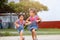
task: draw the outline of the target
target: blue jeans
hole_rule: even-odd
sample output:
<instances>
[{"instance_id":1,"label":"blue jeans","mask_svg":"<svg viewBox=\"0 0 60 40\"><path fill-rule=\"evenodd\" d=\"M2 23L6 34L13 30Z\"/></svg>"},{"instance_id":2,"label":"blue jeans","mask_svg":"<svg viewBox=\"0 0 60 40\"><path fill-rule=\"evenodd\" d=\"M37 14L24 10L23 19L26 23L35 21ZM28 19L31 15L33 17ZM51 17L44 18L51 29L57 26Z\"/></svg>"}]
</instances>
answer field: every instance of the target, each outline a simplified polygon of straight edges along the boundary
<instances>
[{"instance_id":1,"label":"blue jeans","mask_svg":"<svg viewBox=\"0 0 60 40\"><path fill-rule=\"evenodd\" d=\"M37 24L34 20L29 26L28 24L28 28L31 32L32 30L33 29L37 30L38 28Z\"/></svg>"},{"instance_id":2,"label":"blue jeans","mask_svg":"<svg viewBox=\"0 0 60 40\"><path fill-rule=\"evenodd\" d=\"M20 25L17 29L19 33L23 30L24 32L24 26L22 25Z\"/></svg>"}]
</instances>

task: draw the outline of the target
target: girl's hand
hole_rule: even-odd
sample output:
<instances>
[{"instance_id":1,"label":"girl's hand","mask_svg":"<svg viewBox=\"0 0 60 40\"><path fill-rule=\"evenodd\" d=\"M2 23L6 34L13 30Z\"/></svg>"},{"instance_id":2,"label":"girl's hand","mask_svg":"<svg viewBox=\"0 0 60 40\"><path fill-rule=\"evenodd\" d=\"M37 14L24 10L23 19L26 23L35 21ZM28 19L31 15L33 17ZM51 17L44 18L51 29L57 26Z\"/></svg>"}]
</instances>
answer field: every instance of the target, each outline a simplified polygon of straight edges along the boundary
<instances>
[{"instance_id":1,"label":"girl's hand","mask_svg":"<svg viewBox=\"0 0 60 40\"><path fill-rule=\"evenodd\" d=\"M28 22L28 24L31 24L31 22Z\"/></svg>"},{"instance_id":2,"label":"girl's hand","mask_svg":"<svg viewBox=\"0 0 60 40\"><path fill-rule=\"evenodd\" d=\"M14 23L16 27L17 28L21 25L18 24L18 20Z\"/></svg>"},{"instance_id":3,"label":"girl's hand","mask_svg":"<svg viewBox=\"0 0 60 40\"><path fill-rule=\"evenodd\" d=\"M20 25L16 25L16 28L19 28Z\"/></svg>"},{"instance_id":4,"label":"girl's hand","mask_svg":"<svg viewBox=\"0 0 60 40\"><path fill-rule=\"evenodd\" d=\"M32 24L31 23L31 22L27 22L26 25Z\"/></svg>"},{"instance_id":5,"label":"girl's hand","mask_svg":"<svg viewBox=\"0 0 60 40\"><path fill-rule=\"evenodd\" d=\"M36 20L36 22L40 22L40 20Z\"/></svg>"}]
</instances>

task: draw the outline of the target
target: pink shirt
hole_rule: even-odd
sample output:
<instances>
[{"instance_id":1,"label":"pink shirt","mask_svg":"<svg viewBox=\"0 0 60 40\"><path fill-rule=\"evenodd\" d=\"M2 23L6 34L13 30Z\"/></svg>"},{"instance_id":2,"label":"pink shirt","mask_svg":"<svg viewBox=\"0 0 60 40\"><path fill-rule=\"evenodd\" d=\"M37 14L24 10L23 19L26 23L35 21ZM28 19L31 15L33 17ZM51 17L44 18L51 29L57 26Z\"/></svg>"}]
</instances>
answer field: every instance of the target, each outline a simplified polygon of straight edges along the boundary
<instances>
[{"instance_id":1,"label":"pink shirt","mask_svg":"<svg viewBox=\"0 0 60 40\"><path fill-rule=\"evenodd\" d=\"M20 25L24 25L25 23L24 19L23 21L20 21L18 18L17 23Z\"/></svg>"},{"instance_id":2,"label":"pink shirt","mask_svg":"<svg viewBox=\"0 0 60 40\"><path fill-rule=\"evenodd\" d=\"M30 21L32 21L30 22L35 21L39 19L37 15L33 17L30 16Z\"/></svg>"}]
</instances>

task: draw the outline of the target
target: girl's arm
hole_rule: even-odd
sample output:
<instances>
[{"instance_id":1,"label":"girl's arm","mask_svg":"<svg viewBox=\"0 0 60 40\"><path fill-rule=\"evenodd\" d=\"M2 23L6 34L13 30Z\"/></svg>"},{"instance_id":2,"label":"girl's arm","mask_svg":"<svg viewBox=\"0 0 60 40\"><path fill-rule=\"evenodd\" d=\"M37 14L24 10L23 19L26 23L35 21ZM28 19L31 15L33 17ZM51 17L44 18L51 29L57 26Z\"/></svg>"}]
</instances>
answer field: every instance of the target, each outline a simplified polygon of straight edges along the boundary
<instances>
[{"instance_id":1,"label":"girl's arm","mask_svg":"<svg viewBox=\"0 0 60 40\"><path fill-rule=\"evenodd\" d=\"M28 23L30 18L31 17L27 18L26 23Z\"/></svg>"},{"instance_id":2,"label":"girl's arm","mask_svg":"<svg viewBox=\"0 0 60 40\"><path fill-rule=\"evenodd\" d=\"M19 25L17 21L14 23L17 28L19 27Z\"/></svg>"},{"instance_id":3,"label":"girl's arm","mask_svg":"<svg viewBox=\"0 0 60 40\"><path fill-rule=\"evenodd\" d=\"M25 25L28 25L32 23L30 22L27 23L26 21Z\"/></svg>"},{"instance_id":4,"label":"girl's arm","mask_svg":"<svg viewBox=\"0 0 60 40\"><path fill-rule=\"evenodd\" d=\"M36 22L41 22L41 18L38 17L38 21L37 19Z\"/></svg>"},{"instance_id":5,"label":"girl's arm","mask_svg":"<svg viewBox=\"0 0 60 40\"><path fill-rule=\"evenodd\" d=\"M31 24L30 20L29 22L30 18L31 17L27 18L25 25L26 24L27 25Z\"/></svg>"}]
</instances>

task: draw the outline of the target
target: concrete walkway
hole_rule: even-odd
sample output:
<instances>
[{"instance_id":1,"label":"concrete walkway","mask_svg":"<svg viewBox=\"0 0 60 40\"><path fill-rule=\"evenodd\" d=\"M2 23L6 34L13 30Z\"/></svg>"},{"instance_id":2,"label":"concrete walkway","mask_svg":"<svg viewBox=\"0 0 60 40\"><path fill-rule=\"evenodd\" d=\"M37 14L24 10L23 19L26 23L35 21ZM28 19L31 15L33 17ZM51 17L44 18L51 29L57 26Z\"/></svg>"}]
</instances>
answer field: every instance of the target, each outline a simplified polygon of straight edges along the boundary
<instances>
[{"instance_id":1,"label":"concrete walkway","mask_svg":"<svg viewBox=\"0 0 60 40\"><path fill-rule=\"evenodd\" d=\"M38 35L38 40L60 40L60 35ZM19 36L8 36L6 37L0 37L0 40L19 40ZM31 36L25 36L25 40L32 40Z\"/></svg>"}]
</instances>

